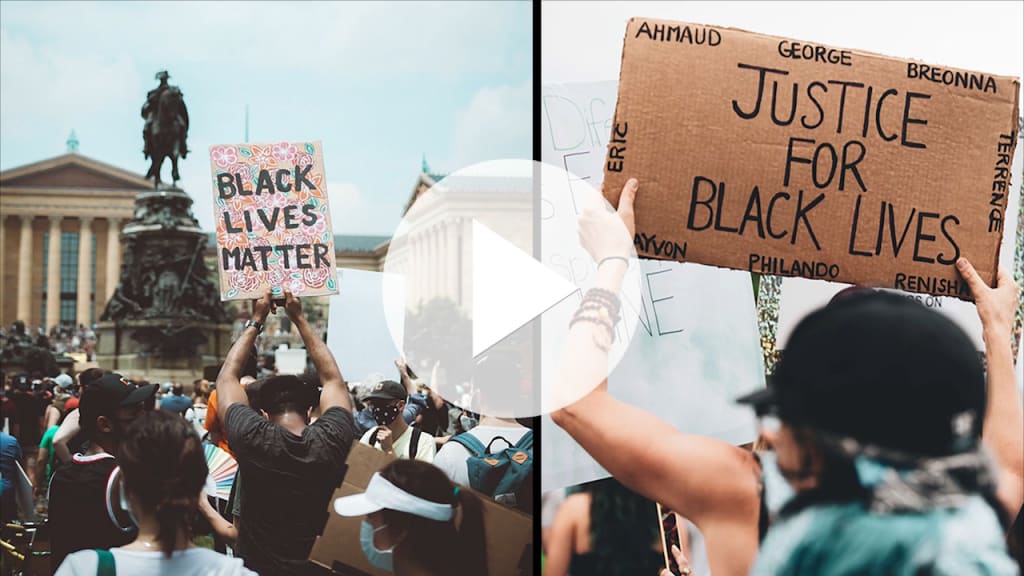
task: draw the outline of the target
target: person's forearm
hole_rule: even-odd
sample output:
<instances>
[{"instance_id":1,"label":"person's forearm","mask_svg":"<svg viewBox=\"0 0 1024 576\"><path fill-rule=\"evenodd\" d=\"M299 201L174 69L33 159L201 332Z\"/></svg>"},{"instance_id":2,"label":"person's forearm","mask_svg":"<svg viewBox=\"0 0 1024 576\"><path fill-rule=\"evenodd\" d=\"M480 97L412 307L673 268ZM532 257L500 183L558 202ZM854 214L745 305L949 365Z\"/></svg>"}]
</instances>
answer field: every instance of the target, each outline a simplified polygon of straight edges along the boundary
<instances>
[{"instance_id":1,"label":"person's forearm","mask_svg":"<svg viewBox=\"0 0 1024 576\"><path fill-rule=\"evenodd\" d=\"M1015 382L1014 366L1010 344L1010 331L1005 327L985 327L984 336L986 347L987 381L989 394L984 422L983 437L996 456L1005 473L999 491L1004 504L1012 513L1016 512L1024 501L1024 410Z\"/></svg>"},{"instance_id":2,"label":"person's forearm","mask_svg":"<svg viewBox=\"0 0 1024 576\"><path fill-rule=\"evenodd\" d=\"M339 368L332 354L327 346L313 330L304 316L298 316L292 320L304 342L307 351L318 373L324 392L328 393L334 405L338 405L347 410L352 410L349 395Z\"/></svg>"},{"instance_id":3,"label":"person's forearm","mask_svg":"<svg viewBox=\"0 0 1024 576\"><path fill-rule=\"evenodd\" d=\"M246 394L239 381L240 372L249 356L258 333L257 327L249 326L244 328L238 339L230 349L216 380L216 386L218 397L218 404L217 409L220 414L226 414L228 407L235 403L248 404Z\"/></svg>"},{"instance_id":4,"label":"person's forearm","mask_svg":"<svg viewBox=\"0 0 1024 576\"><path fill-rule=\"evenodd\" d=\"M200 495L200 510L203 515L211 526L213 532L230 546L235 547L237 539L237 529L234 525L228 521L210 505L205 494Z\"/></svg>"},{"instance_id":5,"label":"person's forearm","mask_svg":"<svg viewBox=\"0 0 1024 576\"><path fill-rule=\"evenodd\" d=\"M584 320L575 323L570 329L561 369L561 382L555 404L561 406L578 399L582 393L599 388L606 388L609 349L603 348L596 343L605 337L611 345L614 329L609 333L607 326ZM609 260L603 266L599 266L595 286L619 295L622 283L627 267L624 262L617 260Z\"/></svg>"}]
</instances>

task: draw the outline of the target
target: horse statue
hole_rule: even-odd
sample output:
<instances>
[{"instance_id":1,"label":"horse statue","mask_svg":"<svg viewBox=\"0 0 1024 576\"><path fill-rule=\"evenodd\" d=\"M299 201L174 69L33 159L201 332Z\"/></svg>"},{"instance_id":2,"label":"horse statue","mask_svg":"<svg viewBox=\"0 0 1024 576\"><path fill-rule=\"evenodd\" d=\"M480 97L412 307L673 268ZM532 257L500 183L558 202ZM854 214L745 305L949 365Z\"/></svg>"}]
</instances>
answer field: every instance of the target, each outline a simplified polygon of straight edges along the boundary
<instances>
[{"instance_id":1,"label":"horse statue","mask_svg":"<svg viewBox=\"0 0 1024 576\"><path fill-rule=\"evenodd\" d=\"M146 146L144 152L145 156L151 159L151 165L145 178L154 178L154 188L160 187L161 179L161 171L164 160L170 158L172 166L172 178L174 186L180 178L177 159L186 157L188 152L186 141L188 126L188 113L183 100L181 91L175 86L168 86L167 81L168 75L166 71L161 71L156 77L161 80L161 85L147 94L147 101L142 110L142 116L147 119L143 132Z\"/></svg>"}]
</instances>

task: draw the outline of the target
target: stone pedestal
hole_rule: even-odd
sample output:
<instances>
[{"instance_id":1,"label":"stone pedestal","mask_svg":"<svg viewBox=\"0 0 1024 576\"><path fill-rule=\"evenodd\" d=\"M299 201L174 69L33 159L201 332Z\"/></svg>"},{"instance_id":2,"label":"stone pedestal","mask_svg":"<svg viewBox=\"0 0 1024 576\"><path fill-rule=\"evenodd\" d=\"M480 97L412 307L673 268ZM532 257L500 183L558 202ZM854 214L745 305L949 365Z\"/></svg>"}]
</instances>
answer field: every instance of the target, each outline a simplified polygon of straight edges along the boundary
<instances>
[{"instance_id":1,"label":"stone pedestal","mask_svg":"<svg viewBox=\"0 0 1024 576\"><path fill-rule=\"evenodd\" d=\"M98 343L96 361L102 367L130 377L141 376L152 382L178 381L187 385L196 379L203 378L204 367L220 365L231 345L232 328L230 324L207 323L175 324L173 320L150 319L125 321L119 325L113 322L99 322L96 328ZM201 339L193 355L182 357L155 356L144 344L147 332L173 333L178 330L181 338L189 338L191 334L197 334Z\"/></svg>"},{"instance_id":2,"label":"stone pedestal","mask_svg":"<svg viewBox=\"0 0 1024 576\"><path fill-rule=\"evenodd\" d=\"M184 383L202 377L204 367L221 363L230 345L232 326L202 256L207 239L191 212L192 199L182 190L175 187L163 187L136 196L134 216L122 232L122 262L119 282L97 327L98 345L96 359L100 366L127 375L142 377L152 382L174 380Z\"/></svg>"}]
</instances>

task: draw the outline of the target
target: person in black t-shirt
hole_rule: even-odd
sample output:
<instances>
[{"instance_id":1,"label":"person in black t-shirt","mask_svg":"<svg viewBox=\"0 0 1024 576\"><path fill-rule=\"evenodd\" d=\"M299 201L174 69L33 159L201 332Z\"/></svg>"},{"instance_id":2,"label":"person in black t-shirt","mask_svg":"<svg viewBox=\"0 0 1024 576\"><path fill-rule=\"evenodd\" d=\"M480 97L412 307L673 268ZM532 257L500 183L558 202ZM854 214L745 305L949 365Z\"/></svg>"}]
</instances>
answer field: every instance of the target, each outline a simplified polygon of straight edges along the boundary
<instances>
[{"instance_id":1,"label":"person in black t-shirt","mask_svg":"<svg viewBox=\"0 0 1024 576\"><path fill-rule=\"evenodd\" d=\"M316 397L314 388L295 376L274 376L259 382L258 411L250 406L245 392L239 382L239 373L269 313L275 308L269 292L255 302L253 316L228 354L217 380L218 410L223 415L228 442L237 459L244 486L241 496L241 515L238 527L237 551L248 568L261 574L290 575L307 573L307 560L317 535L321 532L327 519L330 497L343 480L346 460L356 433L348 391L333 356L305 319L299 299L285 291L285 310L302 337L323 386L320 401L321 416L313 424L309 424Z\"/></svg>"},{"instance_id":2,"label":"person in black t-shirt","mask_svg":"<svg viewBox=\"0 0 1024 576\"><path fill-rule=\"evenodd\" d=\"M55 570L69 553L85 549L106 549L127 544L133 540L135 529L129 519L121 516L122 512L107 504L118 499L120 494L109 492L119 490L118 483L111 481L118 467L114 455L127 428L142 411L144 402L155 395L156 385L136 388L119 374L108 374L93 382L83 393L79 407L81 428L90 441L88 451L74 455L71 461L58 467L51 480L49 494L49 523L51 542L51 566Z\"/></svg>"}]
</instances>

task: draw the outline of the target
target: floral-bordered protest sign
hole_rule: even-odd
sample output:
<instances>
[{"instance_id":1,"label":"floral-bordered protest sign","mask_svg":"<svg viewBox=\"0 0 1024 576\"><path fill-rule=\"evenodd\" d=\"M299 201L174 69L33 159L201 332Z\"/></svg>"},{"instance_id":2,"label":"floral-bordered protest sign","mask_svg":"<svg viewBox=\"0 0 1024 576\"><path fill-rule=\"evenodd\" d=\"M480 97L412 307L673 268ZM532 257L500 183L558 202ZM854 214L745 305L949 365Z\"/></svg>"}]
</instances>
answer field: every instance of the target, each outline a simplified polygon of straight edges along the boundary
<instances>
[{"instance_id":1,"label":"floral-bordered protest sign","mask_svg":"<svg viewBox=\"0 0 1024 576\"><path fill-rule=\"evenodd\" d=\"M286 289L299 296L314 296L338 293L333 236L321 142L251 143L210 146L211 174L218 250L217 255L222 300L258 299L269 287L277 297Z\"/></svg>"}]
</instances>

